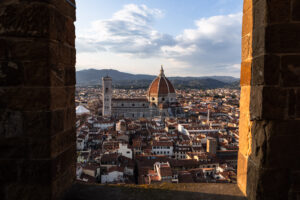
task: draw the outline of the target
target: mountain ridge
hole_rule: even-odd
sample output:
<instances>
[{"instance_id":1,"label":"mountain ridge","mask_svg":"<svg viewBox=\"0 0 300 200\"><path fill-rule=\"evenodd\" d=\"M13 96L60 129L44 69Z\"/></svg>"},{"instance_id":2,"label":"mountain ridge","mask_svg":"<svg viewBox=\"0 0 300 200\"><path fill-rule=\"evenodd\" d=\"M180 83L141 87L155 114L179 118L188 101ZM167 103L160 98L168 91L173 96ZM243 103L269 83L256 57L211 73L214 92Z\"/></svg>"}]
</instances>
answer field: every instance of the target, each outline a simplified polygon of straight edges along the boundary
<instances>
[{"instance_id":1,"label":"mountain ridge","mask_svg":"<svg viewBox=\"0 0 300 200\"><path fill-rule=\"evenodd\" d=\"M156 76L155 75L139 74L133 74L112 69L103 69L99 70L91 68L91 69L76 71L77 86L90 86L101 85L101 78L108 75L113 78L113 84L115 88L122 88L126 89L131 88L147 88L151 83ZM185 88L206 89L210 89L226 87L235 87L233 88L239 87L239 79L234 77L228 76L207 76L193 77L189 76L185 77L176 76L167 78L173 83L175 88L181 89Z\"/></svg>"}]
</instances>

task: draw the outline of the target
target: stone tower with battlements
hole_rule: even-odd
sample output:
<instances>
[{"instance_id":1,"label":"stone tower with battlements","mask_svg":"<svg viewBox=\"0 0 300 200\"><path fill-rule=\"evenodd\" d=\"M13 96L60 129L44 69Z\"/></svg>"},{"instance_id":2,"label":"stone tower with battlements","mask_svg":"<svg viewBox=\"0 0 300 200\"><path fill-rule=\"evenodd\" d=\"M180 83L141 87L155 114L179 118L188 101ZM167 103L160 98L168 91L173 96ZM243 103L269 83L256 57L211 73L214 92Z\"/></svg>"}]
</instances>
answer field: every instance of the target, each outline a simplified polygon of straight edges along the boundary
<instances>
[{"instance_id":1,"label":"stone tower with battlements","mask_svg":"<svg viewBox=\"0 0 300 200\"><path fill-rule=\"evenodd\" d=\"M111 112L112 90L112 78L108 76L102 78L102 98L103 106L102 115L105 117L109 117L111 116Z\"/></svg>"}]
</instances>

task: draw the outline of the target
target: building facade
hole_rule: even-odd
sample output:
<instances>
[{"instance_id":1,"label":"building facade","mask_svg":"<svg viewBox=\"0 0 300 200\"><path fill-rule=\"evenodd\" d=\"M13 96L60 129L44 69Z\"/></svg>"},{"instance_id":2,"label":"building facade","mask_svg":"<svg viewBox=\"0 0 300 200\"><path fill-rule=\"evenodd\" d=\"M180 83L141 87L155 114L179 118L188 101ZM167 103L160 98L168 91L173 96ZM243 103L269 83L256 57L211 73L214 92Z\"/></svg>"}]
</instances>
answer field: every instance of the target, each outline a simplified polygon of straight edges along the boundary
<instances>
[{"instance_id":1,"label":"building facade","mask_svg":"<svg viewBox=\"0 0 300 200\"><path fill-rule=\"evenodd\" d=\"M176 98L176 93L174 88L172 84L165 76L163 68L161 66L160 74L154 79L150 85L145 98L112 98L112 80L109 76L102 78L103 98L103 116L107 117L111 116L117 118L131 118L135 119L142 118L149 118L157 116L167 117L173 116L177 116L182 114L182 110Z\"/></svg>"}]
</instances>

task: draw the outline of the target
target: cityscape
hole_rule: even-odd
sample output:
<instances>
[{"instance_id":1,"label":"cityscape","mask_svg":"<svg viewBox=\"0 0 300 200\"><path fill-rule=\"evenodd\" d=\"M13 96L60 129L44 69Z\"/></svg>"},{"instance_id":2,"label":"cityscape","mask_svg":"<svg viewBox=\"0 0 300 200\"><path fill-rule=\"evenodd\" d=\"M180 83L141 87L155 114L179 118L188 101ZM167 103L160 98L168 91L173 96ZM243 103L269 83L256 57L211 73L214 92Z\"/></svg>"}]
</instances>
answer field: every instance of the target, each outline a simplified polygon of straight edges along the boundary
<instances>
[{"instance_id":1,"label":"cityscape","mask_svg":"<svg viewBox=\"0 0 300 200\"><path fill-rule=\"evenodd\" d=\"M49 0L45 1L15 0L0 0L0 200L187 200L300 200L300 0L191 0L187 1L163 0Z\"/></svg>"},{"instance_id":2,"label":"cityscape","mask_svg":"<svg viewBox=\"0 0 300 200\"><path fill-rule=\"evenodd\" d=\"M82 86L76 88L76 116L77 156L76 173L77 181L88 183L98 183L121 184L125 183L138 184L173 183L236 183L237 175L237 156L239 145L239 134L238 130L240 89L227 88L207 89L183 89L177 90L168 79L162 65L160 72L147 89L114 89L112 85L114 80L108 75L99 80L99 86Z\"/></svg>"}]
</instances>

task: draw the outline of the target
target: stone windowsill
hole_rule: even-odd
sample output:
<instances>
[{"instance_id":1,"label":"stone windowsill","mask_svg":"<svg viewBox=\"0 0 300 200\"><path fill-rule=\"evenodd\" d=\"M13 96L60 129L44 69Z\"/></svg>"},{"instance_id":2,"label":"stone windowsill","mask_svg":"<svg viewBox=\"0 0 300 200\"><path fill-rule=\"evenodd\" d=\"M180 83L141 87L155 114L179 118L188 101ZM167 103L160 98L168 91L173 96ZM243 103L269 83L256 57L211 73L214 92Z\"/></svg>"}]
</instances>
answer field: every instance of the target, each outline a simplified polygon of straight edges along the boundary
<instances>
[{"instance_id":1,"label":"stone windowsill","mask_svg":"<svg viewBox=\"0 0 300 200\"><path fill-rule=\"evenodd\" d=\"M187 184L183 183L179 184L165 184L143 185L113 185L93 184L89 184L75 183L68 192L64 195L63 200L124 200L153 200L157 199L164 200L188 200L192 199L203 200L246 200L236 184L208 183Z\"/></svg>"}]
</instances>

